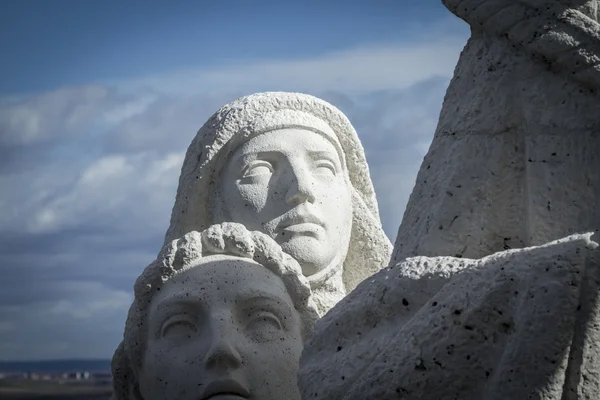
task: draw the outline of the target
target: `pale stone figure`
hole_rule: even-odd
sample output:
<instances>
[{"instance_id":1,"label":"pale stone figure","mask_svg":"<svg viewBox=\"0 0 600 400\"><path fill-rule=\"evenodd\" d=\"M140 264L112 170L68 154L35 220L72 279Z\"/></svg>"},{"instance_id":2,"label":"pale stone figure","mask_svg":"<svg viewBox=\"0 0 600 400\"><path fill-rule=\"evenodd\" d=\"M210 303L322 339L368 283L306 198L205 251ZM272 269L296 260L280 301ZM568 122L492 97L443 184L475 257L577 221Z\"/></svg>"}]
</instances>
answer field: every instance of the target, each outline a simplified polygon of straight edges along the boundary
<instances>
[{"instance_id":1,"label":"pale stone figure","mask_svg":"<svg viewBox=\"0 0 600 400\"><path fill-rule=\"evenodd\" d=\"M298 263L288 255L268 236L259 232L248 232L242 225L227 223L213 226L201 233L194 231L166 245L156 260L147 267L135 283L135 297L128 316L123 340L113 358L113 400L153 400L262 399L267 400L300 399L296 375L304 340L308 337L318 317L316 306L312 300L310 286Z\"/></svg>"},{"instance_id":2,"label":"pale stone figure","mask_svg":"<svg viewBox=\"0 0 600 400\"><path fill-rule=\"evenodd\" d=\"M383 231L379 217L378 207L363 149L355 131L343 113L329 103L309 95L294 93L272 92L256 94L241 98L221 108L201 128L188 149L182 169L177 194L165 243L194 230L203 230L213 224L229 221L243 224L250 230L262 231L274 239L284 250L298 261L310 283L319 310L322 315L360 282L387 265L391 251L391 244Z\"/></svg>"}]
</instances>

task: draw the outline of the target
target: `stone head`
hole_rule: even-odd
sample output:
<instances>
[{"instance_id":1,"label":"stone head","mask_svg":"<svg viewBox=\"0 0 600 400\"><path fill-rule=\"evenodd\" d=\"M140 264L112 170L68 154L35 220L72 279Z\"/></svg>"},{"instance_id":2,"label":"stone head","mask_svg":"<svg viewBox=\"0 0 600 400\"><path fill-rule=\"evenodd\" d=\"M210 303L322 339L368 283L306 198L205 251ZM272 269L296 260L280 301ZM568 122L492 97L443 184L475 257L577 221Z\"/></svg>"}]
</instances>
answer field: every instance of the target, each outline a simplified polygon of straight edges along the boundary
<instances>
[{"instance_id":1,"label":"stone head","mask_svg":"<svg viewBox=\"0 0 600 400\"><path fill-rule=\"evenodd\" d=\"M211 399L218 395L238 395L230 398L299 399L296 376L304 339L310 332L317 318L317 313L310 295L310 288L296 261L284 253L272 239L258 231L250 233L238 224L215 225L201 234L192 232L166 246L156 261L148 266L136 283L136 295L127 320L124 338L113 359L115 399Z\"/></svg>"},{"instance_id":2,"label":"stone head","mask_svg":"<svg viewBox=\"0 0 600 400\"><path fill-rule=\"evenodd\" d=\"M270 92L243 97L221 108L201 128L188 149L181 173L177 195L165 241L169 241L193 230L202 230L213 224L228 221L241 223L250 229L265 232L299 262L313 289L325 284L330 277L338 273L346 291L353 289L357 284L388 264L391 244L382 229L376 200L363 149L356 133L345 115L331 104L312 96L296 93Z\"/></svg>"}]
</instances>

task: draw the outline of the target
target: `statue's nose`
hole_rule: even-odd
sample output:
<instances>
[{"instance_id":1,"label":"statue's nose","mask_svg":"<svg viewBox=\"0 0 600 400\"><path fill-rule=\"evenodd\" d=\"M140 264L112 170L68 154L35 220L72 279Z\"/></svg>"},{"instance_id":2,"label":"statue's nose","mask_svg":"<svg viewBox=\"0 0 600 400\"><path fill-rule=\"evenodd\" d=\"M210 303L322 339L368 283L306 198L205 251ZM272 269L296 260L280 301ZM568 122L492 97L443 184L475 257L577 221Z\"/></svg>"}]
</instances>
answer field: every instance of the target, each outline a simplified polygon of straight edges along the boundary
<instances>
[{"instance_id":1,"label":"statue's nose","mask_svg":"<svg viewBox=\"0 0 600 400\"><path fill-rule=\"evenodd\" d=\"M291 205L300 204L306 202L314 203L315 199L315 191L313 179L309 172L302 169L300 169L291 174L291 181L285 199L286 203Z\"/></svg>"},{"instance_id":2,"label":"statue's nose","mask_svg":"<svg viewBox=\"0 0 600 400\"><path fill-rule=\"evenodd\" d=\"M227 320L221 319L221 323L214 324L211 330L211 341L209 349L204 358L204 363L207 368L223 369L236 368L241 365L242 359L237 347L235 337L236 327L232 324L227 322Z\"/></svg>"}]
</instances>

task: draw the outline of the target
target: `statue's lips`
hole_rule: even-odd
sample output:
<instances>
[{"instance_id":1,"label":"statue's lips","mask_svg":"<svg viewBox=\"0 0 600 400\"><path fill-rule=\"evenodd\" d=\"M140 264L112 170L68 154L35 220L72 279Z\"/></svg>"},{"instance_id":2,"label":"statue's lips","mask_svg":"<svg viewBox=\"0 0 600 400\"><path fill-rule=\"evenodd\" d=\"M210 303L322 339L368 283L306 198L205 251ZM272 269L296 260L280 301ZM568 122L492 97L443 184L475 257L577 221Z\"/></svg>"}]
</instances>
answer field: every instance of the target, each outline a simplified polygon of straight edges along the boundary
<instances>
[{"instance_id":1,"label":"statue's lips","mask_svg":"<svg viewBox=\"0 0 600 400\"><path fill-rule=\"evenodd\" d=\"M322 220L312 214L304 213L289 213L288 215L284 216L280 222L278 227L281 232L288 232L292 233L297 232L313 232L320 229L324 229L324 224Z\"/></svg>"},{"instance_id":2,"label":"statue's lips","mask_svg":"<svg viewBox=\"0 0 600 400\"><path fill-rule=\"evenodd\" d=\"M297 233L310 232L314 232L323 228L319 225L314 223L300 223L298 224L290 225L284 228L282 232Z\"/></svg>"},{"instance_id":3,"label":"statue's lips","mask_svg":"<svg viewBox=\"0 0 600 400\"><path fill-rule=\"evenodd\" d=\"M200 399L203 400L233 400L248 399L250 395L249 391L241 384L237 381L232 379L224 379L226 380L215 381L209 384L204 391Z\"/></svg>"}]
</instances>

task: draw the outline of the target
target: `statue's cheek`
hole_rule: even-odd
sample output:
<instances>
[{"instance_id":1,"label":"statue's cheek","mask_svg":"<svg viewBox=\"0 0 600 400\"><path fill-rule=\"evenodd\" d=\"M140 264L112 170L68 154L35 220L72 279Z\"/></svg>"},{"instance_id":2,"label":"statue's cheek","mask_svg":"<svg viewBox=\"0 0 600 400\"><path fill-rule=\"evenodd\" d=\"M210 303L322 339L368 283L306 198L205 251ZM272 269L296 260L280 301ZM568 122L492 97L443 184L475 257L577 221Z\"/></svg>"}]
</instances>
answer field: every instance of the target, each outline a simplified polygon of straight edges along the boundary
<instances>
[{"instance_id":1,"label":"statue's cheek","mask_svg":"<svg viewBox=\"0 0 600 400\"><path fill-rule=\"evenodd\" d=\"M229 204L238 208L242 211L246 210L259 211L265 207L271 196L269 192L270 190L268 180L254 178L251 182L238 182L236 185L236 191L235 196L231 196L227 201L233 204Z\"/></svg>"}]
</instances>

